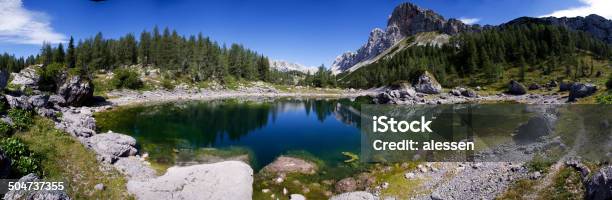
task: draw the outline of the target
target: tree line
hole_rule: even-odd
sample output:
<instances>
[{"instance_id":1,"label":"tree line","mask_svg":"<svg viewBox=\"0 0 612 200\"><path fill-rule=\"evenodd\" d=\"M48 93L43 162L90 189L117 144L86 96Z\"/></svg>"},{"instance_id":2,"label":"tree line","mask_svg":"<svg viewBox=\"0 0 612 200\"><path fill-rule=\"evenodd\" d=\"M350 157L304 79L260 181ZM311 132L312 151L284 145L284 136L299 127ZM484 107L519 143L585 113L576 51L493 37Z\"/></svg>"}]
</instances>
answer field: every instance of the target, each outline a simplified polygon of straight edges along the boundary
<instances>
[{"instance_id":1,"label":"tree line","mask_svg":"<svg viewBox=\"0 0 612 200\"><path fill-rule=\"evenodd\" d=\"M612 55L612 49L609 44L594 38L585 32L569 30L563 27L538 24L520 24L487 29L480 32L460 34L452 37L448 43L441 46L412 46L399 52L389 59L382 59L372 64L363 67L350 74L341 75L341 81L343 85L351 87L369 87L386 85L401 80L413 80L422 70L427 70L435 74L438 80L443 84L450 85L455 84L450 77L484 77L488 83L492 83L501 79L507 69L512 68L518 68L521 80L527 70L538 70L545 74L549 74L556 70L563 70L566 76L574 78L587 75L592 72L592 64L586 63L577 59L579 53L587 52L597 59L609 60Z\"/></svg>"},{"instance_id":2,"label":"tree line","mask_svg":"<svg viewBox=\"0 0 612 200\"><path fill-rule=\"evenodd\" d=\"M60 63L71 69L75 69L84 74L91 75L99 70L111 71L117 68L134 65L157 67L171 78L186 77L195 82L209 80L225 81L229 78L268 81L270 77L270 69L267 57L238 44L233 44L228 47L220 44L201 34L186 36L179 35L176 31L165 28L162 32L156 26L151 32L144 30L138 38L132 33L127 34L117 39L106 39L100 32L93 37L84 39L77 42L71 37L67 45L60 44L53 46L47 43L43 44L40 53L31 59L36 63L47 65L54 63ZM33 62L21 62L13 57L12 59L25 64L19 64L16 69L23 67Z\"/></svg>"}]
</instances>

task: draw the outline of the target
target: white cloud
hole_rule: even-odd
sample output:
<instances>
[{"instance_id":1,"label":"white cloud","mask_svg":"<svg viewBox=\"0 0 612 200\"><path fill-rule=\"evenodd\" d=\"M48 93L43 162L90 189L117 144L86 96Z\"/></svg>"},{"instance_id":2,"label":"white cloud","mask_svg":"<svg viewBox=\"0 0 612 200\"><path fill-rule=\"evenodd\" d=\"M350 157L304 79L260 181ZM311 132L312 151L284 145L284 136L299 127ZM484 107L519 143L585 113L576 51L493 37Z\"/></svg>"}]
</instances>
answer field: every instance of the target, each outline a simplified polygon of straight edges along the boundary
<instances>
[{"instance_id":1,"label":"white cloud","mask_svg":"<svg viewBox=\"0 0 612 200\"><path fill-rule=\"evenodd\" d=\"M459 20L466 24L473 24L477 23L482 19L478 18L466 18L462 17L457 20Z\"/></svg>"},{"instance_id":2,"label":"white cloud","mask_svg":"<svg viewBox=\"0 0 612 200\"><path fill-rule=\"evenodd\" d=\"M49 17L45 13L28 10L23 7L22 0L0 0L0 43L33 44L41 44L45 42L55 43L64 42L66 37L60 33L54 32L51 26Z\"/></svg>"},{"instance_id":3,"label":"white cloud","mask_svg":"<svg viewBox=\"0 0 612 200\"><path fill-rule=\"evenodd\" d=\"M567 9L555 11L549 14L540 17L546 17L550 16L557 17L567 17L586 16L592 14L596 14L608 19L612 19L612 0L579 0L584 4L583 6L575 7Z\"/></svg>"}]
</instances>

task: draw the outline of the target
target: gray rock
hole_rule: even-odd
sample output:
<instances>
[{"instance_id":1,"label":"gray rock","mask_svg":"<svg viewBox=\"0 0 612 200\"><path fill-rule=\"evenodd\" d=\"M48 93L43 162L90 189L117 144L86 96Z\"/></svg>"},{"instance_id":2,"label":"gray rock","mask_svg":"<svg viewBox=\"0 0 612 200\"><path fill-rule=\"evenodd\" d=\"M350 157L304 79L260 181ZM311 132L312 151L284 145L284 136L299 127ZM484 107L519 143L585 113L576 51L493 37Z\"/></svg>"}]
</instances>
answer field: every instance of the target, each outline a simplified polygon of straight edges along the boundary
<instances>
[{"instance_id":1,"label":"gray rock","mask_svg":"<svg viewBox=\"0 0 612 200\"><path fill-rule=\"evenodd\" d=\"M516 95L522 95L526 94L526 91L525 86L524 86L520 83L517 81L513 80L512 79L508 85L508 89L507 93L509 94Z\"/></svg>"},{"instance_id":2,"label":"gray rock","mask_svg":"<svg viewBox=\"0 0 612 200\"><path fill-rule=\"evenodd\" d=\"M33 95L28 98L28 103L34 107L35 108L41 108L46 107L48 102L49 96L45 95Z\"/></svg>"},{"instance_id":3,"label":"gray rock","mask_svg":"<svg viewBox=\"0 0 612 200\"><path fill-rule=\"evenodd\" d=\"M306 200L306 197L302 196L304 195L298 194L291 194L289 199L292 200Z\"/></svg>"},{"instance_id":4,"label":"gray rock","mask_svg":"<svg viewBox=\"0 0 612 200\"><path fill-rule=\"evenodd\" d=\"M98 155L114 157L124 157L133 156L137 154L136 141L133 137L126 135L116 133L108 132L109 133L97 134L92 136L87 139L87 142L91 147ZM112 164L112 159L110 161Z\"/></svg>"},{"instance_id":5,"label":"gray rock","mask_svg":"<svg viewBox=\"0 0 612 200\"><path fill-rule=\"evenodd\" d=\"M67 79L58 89L56 93L65 99L65 105L76 106L80 106L92 99L94 90L93 84L88 80L84 78L77 76L73 76Z\"/></svg>"},{"instance_id":6,"label":"gray rock","mask_svg":"<svg viewBox=\"0 0 612 200\"><path fill-rule=\"evenodd\" d=\"M42 67L42 65L33 65L23 69L18 73L12 73L13 78L11 82L12 86L13 85L19 86L23 91L26 88L38 89L38 84L40 81L40 77L36 71Z\"/></svg>"},{"instance_id":7,"label":"gray rock","mask_svg":"<svg viewBox=\"0 0 612 200\"><path fill-rule=\"evenodd\" d=\"M7 156L5 154L3 150L1 148L0 151L0 178L3 179L8 178L10 175L10 171L11 159Z\"/></svg>"},{"instance_id":8,"label":"gray rock","mask_svg":"<svg viewBox=\"0 0 612 200\"><path fill-rule=\"evenodd\" d=\"M113 166L122 173L130 180L137 180L142 181L151 179L156 177L156 172L144 162L140 159L134 156L129 156L131 157L117 158L117 162L114 162Z\"/></svg>"},{"instance_id":9,"label":"gray rock","mask_svg":"<svg viewBox=\"0 0 612 200\"><path fill-rule=\"evenodd\" d=\"M330 200L375 200L376 198L373 194L363 191L355 191L357 192L352 192L344 193L334 196L331 197Z\"/></svg>"},{"instance_id":10,"label":"gray rock","mask_svg":"<svg viewBox=\"0 0 612 200\"><path fill-rule=\"evenodd\" d=\"M29 103L28 98L28 97L24 95L20 96L14 96L6 94L5 97L10 108L17 108L26 110L30 110L34 107Z\"/></svg>"},{"instance_id":11,"label":"gray rock","mask_svg":"<svg viewBox=\"0 0 612 200\"><path fill-rule=\"evenodd\" d=\"M336 192L341 193L347 192L351 192L357 190L357 182L354 178L350 177L346 178L345 178L339 181L335 184L335 188Z\"/></svg>"},{"instance_id":12,"label":"gray rock","mask_svg":"<svg viewBox=\"0 0 612 200\"><path fill-rule=\"evenodd\" d=\"M66 101L62 96L56 95L50 95L48 99L48 103L59 106L61 105L65 105Z\"/></svg>"},{"instance_id":13,"label":"gray rock","mask_svg":"<svg viewBox=\"0 0 612 200\"><path fill-rule=\"evenodd\" d=\"M197 199L220 200L232 199L233 200L248 200L252 199L253 171L249 165L239 161L227 161L219 163L195 165L186 167L170 167L163 176L143 181L130 180L127 184L127 190L138 199L165 199L169 200L176 199Z\"/></svg>"},{"instance_id":14,"label":"gray rock","mask_svg":"<svg viewBox=\"0 0 612 200\"><path fill-rule=\"evenodd\" d=\"M605 200L612 199L612 165L603 167L589 179L586 185L587 194L586 195L586 199L597 200Z\"/></svg>"},{"instance_id":15,"label":"gray rock","mask_svg":"<svg viewBox=\"0 0 612 200\"><path fill-rule=\"evenodd\" d=\"M461 91L461 95L469 98L474 98L478 96L475 91L474 91L470 89L465 89Z\"/></svg>"},{"instance_id":16,"label":"gray rock","mask_svg":"<svg viewBox=\"0 0 612 200\"><path fill-rule=\"evenodd\" d=\"M570 86L569 102L570 101L574 101L578 98L581 98L589 96L593 94L597 91L597 87L594 85L590 84L576 83L575 83Z\"/></svg>"},{"instance_id":17,"label":"gray rock","mask_svg":"<svg viewBox=\"0 0 612 200\"><path fill-rule=\"evenodd\" d=\"M449 93L455 96L461 96L462 95L460 89L452 89Z\"/></svg>"},{"instance_id":18,"label":"gray rock","mask_svg":"<svg viewBox=\"0 0 612 200\"><path fill-rule=\"evenodd\" d=\"M64 192L66 191L58 190L13 190L6 193L4 197L5 200L19 200L23 199L32 200L68 200L72 199ZM32 173L19 179L19 182L31 182L40 181L39 177Z\"/></svg>"},{"instance_id":19,"label":"gray rock","mask_svg":"<svg viewBox=\"0 0 612 200\"><path fill-rule=\"evenodd\" d=\"M415 90L422 93L429 94L438 94L442 91L442 87L437 81L433 75L427 71L426 71L421 75L420 75L415 85Z\"/></svg>"}]
</instances>

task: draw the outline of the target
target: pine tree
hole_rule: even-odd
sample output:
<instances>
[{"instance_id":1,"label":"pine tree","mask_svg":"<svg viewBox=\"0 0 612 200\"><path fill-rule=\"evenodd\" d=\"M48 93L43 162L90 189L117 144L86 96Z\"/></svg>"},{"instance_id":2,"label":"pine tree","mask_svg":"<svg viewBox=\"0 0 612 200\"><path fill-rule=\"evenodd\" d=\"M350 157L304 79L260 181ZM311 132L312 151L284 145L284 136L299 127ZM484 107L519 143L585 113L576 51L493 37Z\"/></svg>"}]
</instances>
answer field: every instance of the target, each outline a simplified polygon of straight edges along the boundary
<instances>
[{"instance_id":1,"label":"pine tree","mask_svg":"<svg viewBox=\"0 0 612 200\"><path fill-rule=\"evenodd\" d=\"M74 41L73 37L71 35L69 42L66 57L66 63L68 68L74 68L76 65L76 59Z\"/></svg>"}]
</instances>

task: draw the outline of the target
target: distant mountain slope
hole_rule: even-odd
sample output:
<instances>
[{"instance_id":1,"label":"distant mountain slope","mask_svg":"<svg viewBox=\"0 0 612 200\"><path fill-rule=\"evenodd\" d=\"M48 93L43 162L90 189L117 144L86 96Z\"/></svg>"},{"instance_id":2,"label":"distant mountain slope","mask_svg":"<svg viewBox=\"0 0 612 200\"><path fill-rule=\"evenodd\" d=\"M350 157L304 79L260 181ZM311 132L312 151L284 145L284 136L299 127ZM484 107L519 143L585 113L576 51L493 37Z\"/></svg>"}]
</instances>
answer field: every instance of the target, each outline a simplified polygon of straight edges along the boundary
<instances>
[{"instance_id":1,"label":"distant mountain slope","mask_svg":"<svg viewBox=\"0 0 612 200\"><path fill-rule=\"evenodd\" d=\"M574 17L570 18L564 17L560 18L552 17L539 18L525 17L518 18L506 23L499 26L513 25L529 23L540 23L550 25L562 26L568 28L572 30L584 31L590 34L594 37L598 39L602 40L608 43L612 43L612 20L600 16L598 15L592 14L585 17Z\"/></svg>"},{"instance_id":2,"label":"distant mountain slope","mask_svg":"<svg viewBox=\"0 0 612 200\"><path fill-rule=\"evenodd\" d=\"M309 73L313 74L317 71L317 67L307 67L303 65L296 63L289 62L281 60L270 60L269 63L270 63L270 67L271 69L275 69L282 72L297 71L299 71L305 73Z\"/></svg>"},{"instance_id":3,"label":"distant mountain slope","mask_svg":"<svg viewBox=\"0 0 612 200\"><path fill-rule=\"evenodd\" d=\"M478 30L479 27L465 24L458 20L454 19L445 20L445 18L431 10L421 8L411 3L403 3L396 7L392 13L388 21L386 31L378 28L373 29L370 34L367 43L365 44L355 52L347 52L337 57L333 63L331 69L334 74L345 72L354 66L365 61L370 62L369 60L376 57L405 38L423 32L437 32L452 35L465 31Z\"/></svg>"},{"instance_id":4,"label":"distant mountain slope","mask_svg":"<svg viewBox=\"0 0 612 200\"><path fill-rule=\"evenodd\" d=\"M352 72L361 67L372 63L385 56L378 56L385 53L389 49L396 46L407 37L420 33L427 32L436 32L449 35L453 35L464 32L478 32L487 29L527 23L539 23L549 25L562 26L571 30L584 31L596 38L604 41L608 43L612 43L612 20L606 19L597 15L590 15L586 17L561 18L549 17L542 18L524 17L518 18L507 23L497 26L484 26L484 29L479 25L467 25L456 19L450 19L446 20L440 15L431 10L422 8L410 3L403 3L395 8L388 20L387 27L385 31L376 27L370 34L367 43L365 44L355 52L350 51L336 57L331 67L333 74L339 74L345 72Z\"/></svg>"}]
</instances>

